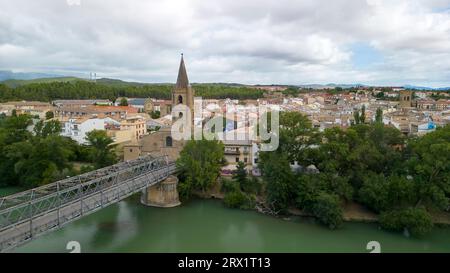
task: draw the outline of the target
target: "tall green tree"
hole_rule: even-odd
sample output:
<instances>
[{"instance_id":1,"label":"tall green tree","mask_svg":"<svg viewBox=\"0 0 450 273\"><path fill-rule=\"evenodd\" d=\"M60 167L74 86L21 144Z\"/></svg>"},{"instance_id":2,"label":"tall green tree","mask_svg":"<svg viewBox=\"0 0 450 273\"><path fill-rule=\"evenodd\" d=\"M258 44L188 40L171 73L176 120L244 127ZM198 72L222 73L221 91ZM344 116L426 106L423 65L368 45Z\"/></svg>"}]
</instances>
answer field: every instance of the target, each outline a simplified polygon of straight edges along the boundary
<instances>
[{"instance_id":1,"label":"tall green tree","mask_svg":"<svg viewBox=\"0 0 450 273\"><path fill-rule=\"evenodd\" d=\"M281 112L279 121L280 125L279 130L279 149L282 153L287 154L289 162L297 161L301 164L306 164L310 163L308 151L311 147L319 142L318 132L317 129L313 128L312 124L308 117L298 112Z\"/></svg>"},{"instance_id":2,"label":"tall green tree","mask_svg":"<svg viewBox=\"0 0 450 273\"><path fill-rule=\"evenodd\" d=\"M119 106L128 106L128 100L125 98L121 98L121 100L119 104Z\"/></svg>"},{"instance_id":3,"label":"tall green tree","mask_svg":"<svg viewBox=\"0 0 450 273\"><path fill-rule=\"evenodd\" d=\"M376 113L375 122L378 123L383 123L383 110L381 108L377 108Z\"/></svg>"},{"instance_id":4,"label":"tall green tree","mask_svg":"<svg viewBox=\"0 0 450 273\"><path fill-rule=\"evenodd\" d=\"M387 212L385 212L380 215L380 223L382 227L389 230L400 231L408 231L411 235L416 236L422 236L431 231L433 224L431 217L427 211L423 208L408 208L404 209L394 210Z\"/></svg>"},{"instance_id":5,"label":"tall green tree","mask_svg":"<svg viewBox=\"0 0 450 273\"><path fill-rule=\"evenodd\" d=\"M288 206L294 203L295 191L295 182L294 175L291 169L287 155L278 151L273 152L261 152L258 165L262 173L263 178L266 183L267 198L269 202L273 204L274 208L280 210L284 210L288 208Z\"/></svg>"},{"instance_id":6,"label":"tall green tree","mask_svg":"<svg viewBox=\"0 0 450 273\"><path fill-rule=\"evenodd\" d=\"M361 109L361 114L359 118L360 122L361 123L365 123L366 119L365 108L366 108L364 104Z\"/></svg>"},{"instance_id":7,"label":"tall green tree","mask_svg":"<svg viewBox=\"0 0 450 273\"><path fill-rule=\"evenodd\" d=\"M44 138L51 135L59 135L61 132L61 125L59 121L54 120L45 122L41 120L35 124L34 129L33 129L36 136L40 137L44 137Z\"/></svg>"},{"instance_id":8,"label":"tall green tree","mask_svg":"<svg viewBox=\"0 0 450 273\"><path fill-rule=\"evenodd\" d=\"M3 118L0 122L0 186L11 185L17 185L19 182L18 172L17 174L14 170L14 166L16 163L14 160L7 156L7 150L9 146L15 143L24 142L31 137L31 133L26 129L32 124L31 117L27 115L14 115L12 116Z\"/></svg>"},{"instance_id":9,"label":"tall green tree","mask_svg":"<svg viewBox=\"0 0 450 273\"><path fill-rule=\"evenodd\" d=\"M359 110L355 109L353 112L354 122L354 124L359 124L361 123L360 118L360 114Z\"/></svg>"},{"instance_id":10,"label":"tall green tree","mask_svg":"<svg viewBox=\"0 0 450 273\"><path fill-rule=\"evenodd\" d=\"M187 142L180 154L180 156L177 161L177 165L181 173L180 175L182 179L179 184L179 188L180 196L185 199L189 198L191 195L193 190L199 190L204 192L212 186L216 182L218 177L219 177L221 168L225 162L224 157L224 146L220 141L203 139L201 140L192 140Z\"/></svg>"},{"instance_id":11,"label":"tall green tree","mask_svg":"<svg viewBox=\"0 0 450 273\"><path fill-rule=\"evenodd\" d=\"M422 137L413 139L409 141L405 152L408 159L406 163L408 172L412 177L418 188L418 197L417 206L421 205L434 208L445 209L449 207L450 187L450 124Z\"/></svg>"},{"instance_id":12,"label":"tall green tree","mask_svg":"<svg viewBox=\"0 0 450 273\"><path fill-rule=\"evenodd\" d=\"M107 136L106 131L102 130L94 130L86 134L86 139L88 142L90 150L90 159L94 164L96 168L100 168L108 166L113 164L117 162L117 159L114 148L117 146L112 143L114 142L111 137Z\"/></svg>"},{"instance_id":13,"label":"tall green tree","mask_svg":"<svg viewBox=\"0 0 450 273\"><path fill-rule=\"evenodd\" d=\"M50 111L46 112L45 116L47 120L50 119L54 118L54 112L53 111Z\"/></svg>"},{"instance_id":14,"label":"tall green tree","mask_svg":"<svg viewBox=\"0 0 450 273\"><path fill-rule=\"evenodd\" d=\"M235 181L241 185L245 185L247 182L247 170L246 172L245 164L241 161L239 161L236 167L236 169L233 173L232 177L234 181Z\"/></svg>"},{"instance_id":15,"label":"tall green tree","mask_svg":"<svg viewBox=\"0 0 450 273\"><path fill-rule=\"evenodd\" d=\"M35 138L30 141L17 142L11 145L6 148L6 156L10 161L15 162L13 171L15 172L21 185L27 187L34 187L42 185L64 178L62 172L66 169L71 170L70 158L73 156L73 152L68 146L65 138L55 135L50 135L44 138Z\"/></svg>"},{"instance_id":16,"label":"tall green tree","mask_svg":"<svg viewBox=\"0 0 450 273\"><path fill-rule=\"evenodd\" d=\"M347 177L352 185L358 190L369 171L380 173L390 174L395 169L402 169L401 153L396 147L402 144L404 140L399 131L394 128L386 127L381 124L359 124L345 130L338 128L330 128L325 130L323 134L323 142L315 149L315 153L310 154L313 164L317 166L320 171L341 177Z\"/></svg>"},{"instance_id":17,"label":"tall green tree","mask_svg":"<svg viewBox=\"0 0 450 273\"><path fill-rule=\"evenodd\" d=\"M343 220L343 214L339 199L335 194L331 194L323 192L320 192L317 197L314 201L310 209L311 211L317 218L320 222L326 225L331 229L339 228L342 224Z\"/></svg>"},{"instance_id":18,"label":"tall green tree","mask_svg":"<svg viewBox=\"0 0 450 273\"><path fill-rule=\"evenodd\" d=\"M359 191L359 200L368 207L377 212L381 212L396 209L401 209L413 206L417 196L416 189L413 181L406 179L407 178L394 175L387 177L381 174L368 173L363 185Z\"/></svg>"}]
</instances>

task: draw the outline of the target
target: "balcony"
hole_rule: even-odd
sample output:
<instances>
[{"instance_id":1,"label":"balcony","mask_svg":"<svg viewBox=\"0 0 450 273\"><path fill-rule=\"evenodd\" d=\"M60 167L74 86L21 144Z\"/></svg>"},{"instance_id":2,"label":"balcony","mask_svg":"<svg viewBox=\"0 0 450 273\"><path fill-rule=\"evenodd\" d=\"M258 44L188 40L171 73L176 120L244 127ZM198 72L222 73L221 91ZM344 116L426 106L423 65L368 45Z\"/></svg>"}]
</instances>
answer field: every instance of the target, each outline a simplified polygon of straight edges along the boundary
<instances>
[{"instance_id":1,"label":"balcony","mask_svg":"<svg viewBox=\"0 0 450 273\"><path fill-rule=\"evenodd\" d=\"M239 155L240 153L239 149L237 148L235 149L225 149L224 152L225 155Z\"/></svg>"}]
</instances>

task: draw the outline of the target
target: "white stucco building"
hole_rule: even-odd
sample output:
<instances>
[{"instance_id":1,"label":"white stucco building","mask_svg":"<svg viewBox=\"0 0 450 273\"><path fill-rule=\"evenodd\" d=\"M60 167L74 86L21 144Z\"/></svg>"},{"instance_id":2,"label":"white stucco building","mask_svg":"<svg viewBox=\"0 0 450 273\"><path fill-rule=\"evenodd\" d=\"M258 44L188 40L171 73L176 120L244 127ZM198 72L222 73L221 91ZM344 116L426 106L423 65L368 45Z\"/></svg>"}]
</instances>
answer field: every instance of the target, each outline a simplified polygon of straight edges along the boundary
<instances>
[{"instance_id":1,"label":"white stucco building","mask_svg":"<svg viewBox=\"0 0 450 273\"><path fill-rule=\"evenodd\" d=\"M69 137L81 144L87 144L86 138L86 134L94 130L105 130L105 126L109 123L116 123L121 124L110 118L84 118L72 119L72 118L65 122L64 122L62 131L61 135L64 136Z\"/></svg>"}]
</instances>

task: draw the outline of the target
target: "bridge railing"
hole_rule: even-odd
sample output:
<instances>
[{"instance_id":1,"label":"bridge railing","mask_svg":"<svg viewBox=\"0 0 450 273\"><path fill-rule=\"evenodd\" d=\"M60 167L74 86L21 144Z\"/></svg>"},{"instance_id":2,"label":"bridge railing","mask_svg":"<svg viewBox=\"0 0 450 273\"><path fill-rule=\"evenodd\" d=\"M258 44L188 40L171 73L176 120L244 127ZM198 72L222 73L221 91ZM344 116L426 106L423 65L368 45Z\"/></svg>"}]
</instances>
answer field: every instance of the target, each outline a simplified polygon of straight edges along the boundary
<instances>
[{"instance_id":1,"label":"bridge railing","mask_svg":"<svg viewBox=\"0 0 450 273\"><path fill-rule=\"evenodd\" d=\"M132 161L124 162L74 177L69 178L30 190L4 197L0 199L0 231L13 225L28 221L30 218L39 216L73 201L81 199L91 194L108 188L153 170L169 164L167 157L162 157L154 158L150 156L145 156Z\"/></svg>"}]
</instances>

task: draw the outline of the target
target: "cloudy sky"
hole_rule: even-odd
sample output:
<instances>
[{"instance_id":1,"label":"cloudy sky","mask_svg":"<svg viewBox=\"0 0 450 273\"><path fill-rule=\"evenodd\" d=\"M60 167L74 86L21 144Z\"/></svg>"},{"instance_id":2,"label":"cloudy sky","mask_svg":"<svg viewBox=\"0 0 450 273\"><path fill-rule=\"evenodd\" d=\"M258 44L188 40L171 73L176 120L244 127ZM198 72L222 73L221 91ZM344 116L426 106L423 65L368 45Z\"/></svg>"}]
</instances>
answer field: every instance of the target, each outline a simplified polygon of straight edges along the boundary
<instances>
[{"instance_id":1,"label":"cloudy sky","mask_svg":"<svg viewBox=\"0 0 450 273\"><path fill-rule=\"evenodd\" d=\"M180 53L184 51L187 68L191 82L235 82L255 84L359 83L381 85L411 84L437 87L450 86L450 0L335 0L331 1L301 0L61 0L0 0L0 70L11 70L15 72L39 72L88 77L90 71L96 72L99 77L108 77L147 82L175 82Z\"/></svg>"}]
</instances>

